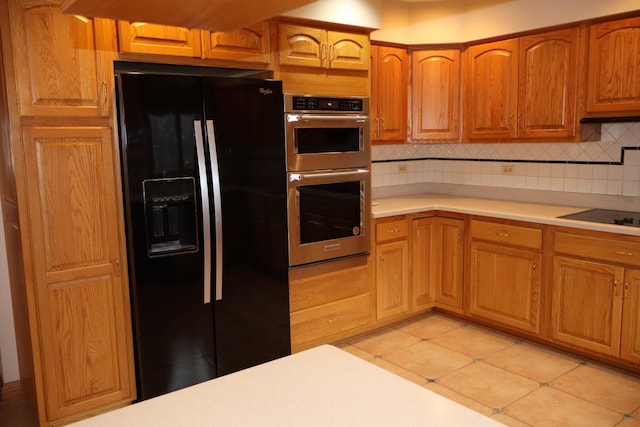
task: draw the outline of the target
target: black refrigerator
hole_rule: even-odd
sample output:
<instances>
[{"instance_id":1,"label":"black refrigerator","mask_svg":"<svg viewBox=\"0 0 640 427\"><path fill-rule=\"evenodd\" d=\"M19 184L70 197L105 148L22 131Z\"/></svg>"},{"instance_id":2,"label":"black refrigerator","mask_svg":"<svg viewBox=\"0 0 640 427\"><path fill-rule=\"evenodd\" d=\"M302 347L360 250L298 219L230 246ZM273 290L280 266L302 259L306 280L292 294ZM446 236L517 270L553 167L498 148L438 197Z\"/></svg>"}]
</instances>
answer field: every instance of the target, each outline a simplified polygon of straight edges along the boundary
<instances>
[{"instance_id":1,"label":"black refrigerator","mask_svg":"<svg viewBox=\"0 0 640 427\"><path fill-rule=\"evenodd\" d=\"M290 354L286 182L282 85L279 81L253 78L134 71L116 69L116 78L122 176L135 347L136 374L140 401Z\"/></svg>"}]
</instances>

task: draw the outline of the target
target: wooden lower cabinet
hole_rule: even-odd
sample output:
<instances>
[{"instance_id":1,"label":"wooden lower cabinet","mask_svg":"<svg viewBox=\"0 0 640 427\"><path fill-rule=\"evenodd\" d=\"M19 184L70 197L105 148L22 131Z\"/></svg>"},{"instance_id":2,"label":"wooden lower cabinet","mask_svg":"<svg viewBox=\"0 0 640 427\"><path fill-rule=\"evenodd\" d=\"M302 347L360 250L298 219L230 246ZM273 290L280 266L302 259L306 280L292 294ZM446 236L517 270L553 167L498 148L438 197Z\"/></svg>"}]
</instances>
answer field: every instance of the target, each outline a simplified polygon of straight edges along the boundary
<instances>
[{"instance_id":1,"label":"wooden lower cabinet","mask_svg":"<svg viewBox=\"0 0 640 427\"><path fill-rule=\"evenodd\" d=\"M639 365L640 361L640 272L640 260L637 256L640 251L640 239L627 236L618 236L602 233L561 229L554 233L554 249L557 254L554 259L552 294L552 338L556 341Z\"/></svg>"},{"instance_id":2,"label":"wooden lower cabinet","mask_svg":"<svg viewBox=\"0 0 640 427\"><path fill-rule=\"evenodd\" d=\"M554 259L552 305L552 338L558 341L611 356L619 356L622 309L622 291L624 276L624 268L603 263L558 256Z\"/></svg>"},{"instance_id":3,"label":"wooden lower cabinet","mask_svg":"<svg viewBox=\"0 0 640 427\"><path fill-rule=\"evenodd\" d=\"M376 318L379 320L405 314L409 312L410 268L409 243L408 235L409 229L409 221L405 217L389 222L380 222L376 224L376 238L377 242L375 250L376 306Z\"/></svg>"},{"instance_id":4,"label":"wooden lower cabinet","mask_svg":"<svg viewBox=\"0 0 640 427\"><path fill-rule=\"evenodd\" d=\"M373 300L367 257L355 258L291 270L290 275L291 346L294 353L316 345L332 342L362 331L373 322Z\"/></svg>"},{"instance_id":5,"label":"wooden lower cabinet","mask_svg":"<svg viewBox=\"0 0 640 427\"><path fill-rule=\"evenodd\" d=\"M413 219L412 224L413 237L412 246L412 261L411 266L412 274L411 287L412 291L411 306L413 312L420 311L435 306L447 309L461 310L463 306L463 284L464 220L434 216L430 217Z\"/></svg>"},{"instance_id":6,"label":"wooden lower cabinet","mask_svg":"<svg viewBox=\"0 0 640 427\"><path fill-rule=\"evenodd\" d=\"M468 312L473 316L499 323L503 325L536 334L540 333L541 289L542 233L540 229L532 228L522 225L508 224L471 220L471 229L469 288L470 298ZM532 250L527 247L537 247L537 250Z\"/></svg>"},{"instance_id":7,"label":"wooden lower cabinet","mask_svg":"<svg viewBox=\"0 0 640 427\"><path fill-rule=\"evenodd\" d=\"M622 318L621 358L640 365L640 270L627 270L625 273Z\"/></svg>"}]
</instances>

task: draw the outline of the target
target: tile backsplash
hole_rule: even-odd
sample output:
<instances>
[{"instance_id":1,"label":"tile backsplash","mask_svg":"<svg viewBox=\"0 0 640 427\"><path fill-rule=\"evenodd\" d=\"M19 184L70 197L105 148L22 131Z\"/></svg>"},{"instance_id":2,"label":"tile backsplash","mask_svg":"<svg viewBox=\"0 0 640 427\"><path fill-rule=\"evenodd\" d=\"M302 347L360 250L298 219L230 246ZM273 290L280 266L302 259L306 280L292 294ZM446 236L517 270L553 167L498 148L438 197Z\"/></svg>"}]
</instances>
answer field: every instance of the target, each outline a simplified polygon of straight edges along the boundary
<instances>
[{"instance_id":1,"label":"tile backsplash","mask_svg":"<svg viewBox=\"0 0 640 427\"><path fill-rule=\"evenodd\" d=\"M451 184L505 188L554 191L615 196L640 196L640 122L602 124L601 141L574 143L492 143L375 145L372 151L372 182L374 190L389 186L424 183Z\"/></svg>"}]
</instances>

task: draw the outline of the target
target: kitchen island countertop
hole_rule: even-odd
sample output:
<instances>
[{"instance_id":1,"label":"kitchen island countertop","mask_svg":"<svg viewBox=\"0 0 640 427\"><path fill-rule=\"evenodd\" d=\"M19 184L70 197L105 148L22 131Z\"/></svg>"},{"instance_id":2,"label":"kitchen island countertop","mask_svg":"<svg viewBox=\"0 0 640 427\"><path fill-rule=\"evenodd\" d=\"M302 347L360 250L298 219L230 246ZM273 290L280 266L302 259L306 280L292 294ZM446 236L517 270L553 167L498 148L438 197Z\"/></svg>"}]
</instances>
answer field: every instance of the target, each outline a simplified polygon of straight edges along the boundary
<instances>
[{"instance_id":1,"label":"kitchen island countertop","mask_svg":"<svg viewBox=\"0 0 640 427\"><path fill-rule=\"evenodd\" d=\"M73 427L118 427L143 426L164 427L235 426L283 427L290 426L320 427L333 426L365 427L380 426L445 426L449 427L464 426L485 427L502 425L496 421L348 353L329 344L315 348L164 395L103 414L72 424Z\"/></svg>"},{"instance_id":2,"label":"kitchen island countertop","mask_svg":"<svg viewBox=\"0 0 640 427\"><path fill-rule=\"evenodd\" d=\"M557 217L590 209L586 207L551 205L465 197L436 194L420 194L414 195L374 199L372 205L372 217L379 218L437 210L459 213L493 217L498 218L578 228L622 234L640 236L640 227L599 223L566 219Z\"/></svg>"}]
</instances>

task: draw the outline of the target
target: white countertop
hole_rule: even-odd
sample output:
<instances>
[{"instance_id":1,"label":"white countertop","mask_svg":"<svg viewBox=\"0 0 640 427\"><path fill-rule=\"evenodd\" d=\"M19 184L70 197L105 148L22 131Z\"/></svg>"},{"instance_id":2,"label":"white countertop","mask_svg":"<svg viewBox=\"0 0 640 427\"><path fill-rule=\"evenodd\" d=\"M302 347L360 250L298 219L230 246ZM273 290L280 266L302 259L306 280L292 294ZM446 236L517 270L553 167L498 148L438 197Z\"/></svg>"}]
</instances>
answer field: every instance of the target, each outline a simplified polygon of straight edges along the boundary
<instances>
[{"instance_id":1,"label":"white countertop","mask_svg":"<svg viewBox=\"0 0 640 427\"><path fill-rule=\"evenodd\" d=\"M333 346L325 345L270 362L100 415L72 424L73 427L113 427L150 426L154 427L205 426L315 427L340 426L356 427L389 426L445 426L449 427L462 426L486 427L503 425L494 420L380 368Z\"/></svg>"},{"instance_id":2,"label":"white countertop","mask_svg":"<svg viewBox=\"0 0 640 427\"><path fill-rule=\"evenodd\" d=\"M372 216L376 218L434 210L439 210L466 214L481 215L499 218L533 222L538 223L579 228L630 235L640 236L640 227L598 223L558 218L560 216L590 209L584 207L549 205L542 204L505 201L444 195L440 194L422 194L397 197L374 199L372 205Z\"/></svg>"}]
</instances>

